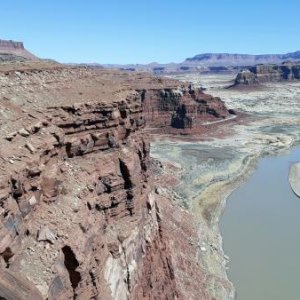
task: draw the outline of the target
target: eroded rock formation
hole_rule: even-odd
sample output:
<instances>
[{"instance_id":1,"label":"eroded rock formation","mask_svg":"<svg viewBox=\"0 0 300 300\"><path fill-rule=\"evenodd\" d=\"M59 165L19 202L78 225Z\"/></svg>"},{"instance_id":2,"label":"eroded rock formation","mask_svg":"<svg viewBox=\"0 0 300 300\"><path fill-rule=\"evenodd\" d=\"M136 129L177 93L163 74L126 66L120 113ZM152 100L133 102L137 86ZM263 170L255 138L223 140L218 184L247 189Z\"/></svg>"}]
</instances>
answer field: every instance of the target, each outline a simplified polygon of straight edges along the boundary
<instances>
[{"instance_id":1,"label":"eroded rock formation","mask_svg":"<svg viewBox=\"0 0 300 300\"><path fill-rule=\"evenodd\" d=\"M1 40L0 38L0 62L3 61L20 61L28 59L31 60L38 59L34 55L25 49L23 43L10 40Z\"/></svg>"},{"instance_id":2,"label":"eroded rock formation","mask_svg":"<svg viewBox=\"0 0 300 300\"><path fill-rule=\"evenodd\" d=\"M198 233L195 221L189 213L179 208L167 197L155 192L155 173L159 169L149 157L149 142L143 130L145 126L163 126L171 124L174 111L186 118L191 118L193 126L202 119L225 117L228 113L222 102L173 80L162 80L137 73L134 78L126 73L117 73L112 71L25 64L17 69L5 67L0 74L0 109L1 133L0 156L1 160L0 177L0 298L9 299L178 299L210 299L204 271L198 261L197 237ZM180 112L184 104L185 112Z\"/></svg>"},{"instance_id":3,"label":"eroded rock formation","mask_svg":"<svg viewBox=\"0 0 300 300\"><path fill-rule=\"evenodd\" d=\"M220 118L224 118L228 117L229 113L226 107L220 98L214 97L203 93L201 89L196 89L189 86L184 86L179 88L161 89L150 89L146 91L141 91L141 93L143 104L143 110L147 126L154 127L170 126L177 128L193 128L198 126L207 121L212 121Z\"/></svg>"},{"instance_id":4,"label":"eroded rock formation","mask_svg":"<svg viewBox=\"0 0 300 300\"><path fill-rule=\"evenodd\" d=\"M235 85L255 85L260 83L269 82L275 82L289 80L300 80L300 65L296 63L284 63L281 65L259 65L242 70L238 73L235 81Z\"/></svg>"}]
</instances>

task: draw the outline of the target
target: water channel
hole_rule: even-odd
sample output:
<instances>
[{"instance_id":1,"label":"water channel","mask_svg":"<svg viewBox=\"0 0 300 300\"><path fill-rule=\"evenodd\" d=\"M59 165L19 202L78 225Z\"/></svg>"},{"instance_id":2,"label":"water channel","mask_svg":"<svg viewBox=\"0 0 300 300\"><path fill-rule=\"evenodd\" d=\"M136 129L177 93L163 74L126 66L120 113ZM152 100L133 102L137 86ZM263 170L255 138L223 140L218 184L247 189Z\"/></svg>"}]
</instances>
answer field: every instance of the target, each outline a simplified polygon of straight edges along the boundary
<instances>
[{"instance_id":1,"label":"water channel","mask_svg":"<svg viewBox=\"0 0 300 300\"><path fill-rule=\"evenodd\" d=\"M257 168L248 181L235 190L228 198L226 207L220 223L220 227L223 238L225 252L230 258L228 276L235 286L238 300L293 300L300 299L300 199L292 192L288 180L289 168L292 163L300 160L300 149L298 147L280 156L262 158L259 162Z\"/></svg>"}]
</instances>

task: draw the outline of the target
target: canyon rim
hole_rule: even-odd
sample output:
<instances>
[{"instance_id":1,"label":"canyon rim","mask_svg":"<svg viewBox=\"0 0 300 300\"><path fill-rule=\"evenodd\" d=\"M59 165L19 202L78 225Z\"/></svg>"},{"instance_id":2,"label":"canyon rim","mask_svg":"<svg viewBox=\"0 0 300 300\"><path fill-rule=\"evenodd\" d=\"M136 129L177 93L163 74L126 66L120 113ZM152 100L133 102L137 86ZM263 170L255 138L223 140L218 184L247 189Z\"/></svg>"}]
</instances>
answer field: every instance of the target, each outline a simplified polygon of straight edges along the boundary
<instances>
[{"instance_id":1,"label":"canyon rim","mask_svg":"<svg viewBox=\"0 0 300 300\"><path fill-rule=\"evenodd\" d=\"M0 39L0 296L1 300L37 299L46 300L161 300L240 300L238 283L231 279L228 269L235 257L228 257L224 249L220 223L229 195L249 179L263 157L277 156L300 146L300 51L281 54L261 54L201 53L177 63L124 64L86 63L79 54L87 45L73 36L63 44L59 43L47 47L56 53L67 49L67 42L76 39L76 46L66 54L80 56L80 62L61 63L50 58L42 59L29 51L22 42ZM286 163L289 174L289 189L299 196L299 160ZM108 10L91 23L86 37L95 34L94 30L112 11ZM132 42L136 55L140 54L132 37L124 44L118 42L118 56ZM126 29L129 22L141 22L139 13L115 27ZM59 30L71 34L77 27L79 36L83 36L76 24ZM90 51L99 49L98 39L88 44ZM279 262L286 260L284 250L278 257ZM109 38L103 34L103 49ZM155 9L155 14L162 14L161 10ZM259 219L253 214L253 222Z\"/></svg>"}]
</instances>

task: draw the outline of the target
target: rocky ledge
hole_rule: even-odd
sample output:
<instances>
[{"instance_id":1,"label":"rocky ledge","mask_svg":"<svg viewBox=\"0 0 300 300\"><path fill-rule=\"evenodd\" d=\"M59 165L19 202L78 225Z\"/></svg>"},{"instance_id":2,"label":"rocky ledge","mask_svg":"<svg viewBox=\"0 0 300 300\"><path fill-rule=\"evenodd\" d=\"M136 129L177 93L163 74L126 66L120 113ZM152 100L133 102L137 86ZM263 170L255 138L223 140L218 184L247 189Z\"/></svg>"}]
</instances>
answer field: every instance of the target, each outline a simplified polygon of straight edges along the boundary
<instances>
[{"instance_id":1,"label":"rocky ledge","mask_svg":"<svg viewBox=\"0 0 300 300\"><path fill-rule=\"evenodd\" d=\"M270 82L274 82L292 80L300 80L300 63L284 63L280 65L271 64L252 66L254 67L249 67L240 71L237 75L234 86L241 85L256 85L261 83Z\"/></svg>"},{"instance_id":2,"label":"rocky ledge","mask_svg":"<svg viewBox=\"0 0 300 300\"><path fill-rule=\"evenodd\" d=\"M152 77L146 74L75 68L38 62L0 66L0 133L1 137L0 152L0 298L11 299L185 299L211 299L206 280L215 276L203 270L198 260L198 228L193 216L172 202L171 195L159 191L160 164L151 159L149 153L149 140L143 128L164 126L197 127L202 121L223 119L229 114L222 101L177 81Z\"/></svg>"}]
</instances>

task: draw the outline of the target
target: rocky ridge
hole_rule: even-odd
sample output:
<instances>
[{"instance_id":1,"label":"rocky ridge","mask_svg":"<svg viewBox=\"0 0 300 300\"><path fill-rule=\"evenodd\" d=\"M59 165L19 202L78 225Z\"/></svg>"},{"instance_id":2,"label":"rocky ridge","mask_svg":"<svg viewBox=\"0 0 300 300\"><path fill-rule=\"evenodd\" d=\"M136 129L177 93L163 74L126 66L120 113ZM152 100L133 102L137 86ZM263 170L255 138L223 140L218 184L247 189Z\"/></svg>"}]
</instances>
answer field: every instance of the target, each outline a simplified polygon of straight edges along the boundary
<instances>
[{"instance_id":1,"label":"rocky ridge","mask_svg":"<svg viewBox=\"0 0 300 300\"><path fill-rule=\"evenodd\" d=\"M300 51L293 52L284 54L262 54L258 55L244 54L218 53L212 53L200 54L190 58L187 58L185 62L193 63L197 63L205 65L230 66L241 66L263 64L272 64L278 63L276 64L282 63L289 60L292 61L296 61L300 59Z\"/></svg>"},{"instance_id":2,"label":"rocky ridge","mask_svg":"<svg viewBox=\"0 0 300 300\"><path fill-rule=\"evenodd\" d=\"M7 299L168 299L211 299L206 284L206 274L198 262L197 229L193 216L170 201L171 196L158 190L160 166L149 157L149 141L142 129L146 126L166 126L173 122L174 112L182 115L183 129L187 120L196 120L187 126L199 126L201 118L207 120L224 118L229 114L222 101L174 80L156 78L143 74L79 68L71 68L55 64L36 63L0 67L0 107L1 135L0 156L2 161L0 169L0 297Z\"/></svg>"},{"instance_id":3,"label":"rocky ridge","mask_svg":"<svg viewBox=\"0 0 300 300\"><path fill-rule=\"evenodd\" d=\"M226 73L233 74L242 68L248 66L253 66L259 64L280 64L286 61L290 61L294 62L300 60L300 51L283 54L267 54L257 55L243 54L221 53L209 53L199 54L189 58L179 63L172 63L162 64L158 63L142 64L116 65L102 65L107 68L118 69L122 69L130 71L145 71L157 74L168 74L191 73ZM95 67L102 67L98 64L94 64Z\"/></svg>"}]
</instances>

